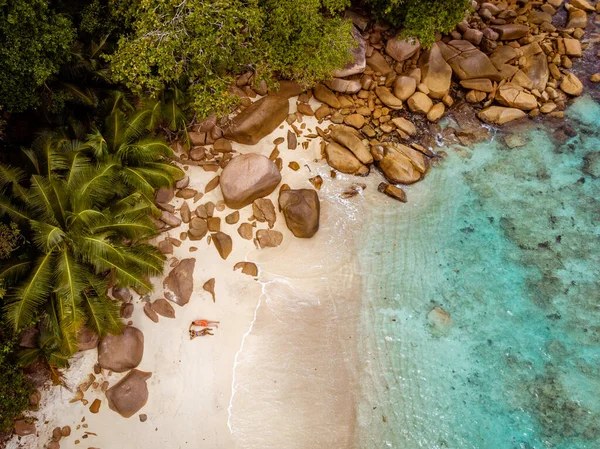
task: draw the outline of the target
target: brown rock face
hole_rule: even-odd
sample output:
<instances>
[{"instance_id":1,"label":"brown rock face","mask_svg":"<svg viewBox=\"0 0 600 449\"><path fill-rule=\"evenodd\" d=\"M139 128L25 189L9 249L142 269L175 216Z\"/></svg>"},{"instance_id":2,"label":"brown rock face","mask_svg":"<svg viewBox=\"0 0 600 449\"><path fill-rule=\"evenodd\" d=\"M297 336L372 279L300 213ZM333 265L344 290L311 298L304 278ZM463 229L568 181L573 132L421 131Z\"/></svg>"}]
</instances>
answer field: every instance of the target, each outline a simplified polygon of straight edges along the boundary
<instances>
[{"instance_id":1,"label":"brown rock face","mask_svg":"<svg viewBox=\"0 0 600 449\"><path fill-rule=\"evenodd\" d=\"M273 192L281 180L281 175L274 162L264 156L252 153L249 153L233 158L222 172L220 180L220 186L227 206L234 209L239 209L251 203L256 199L266 196Z\"/></svg>"},{"instance_id":2,"label":"brown rock face","mask_svg":"<svg viewBox=\"0 0 600 449\"><path fill-rule=\"evenodd\" d=\"M254 201L252 205L253 214L257 221L262 222L267 222L269 227L272 228L276 220L276 215L274 206L271 200L266 198L262 198Z\"/></svg>"},{"instance_id":3,"label":"brown rock face","mask_svg":"<svg viewBox=\"0 0 600 449\"><path fill-rule=\"evenodd\" d=\"M393 88L393 92L396 97L403 101L405 101L416 92L417 83L415 79L411 77L405 76L400 76L395 80Z\"/></svg>"},{"instance_id":4,"label":"brown rock face","mask_svg":"<svg viewBox=\"0 0 600 449\"><path fill-rule=\"evenodd\" d=\"M358 175L365 175L369 173L369 169L358 160L351 151L334 142L330 142L326 147L325 154L327 161L330 166L343 173Z\"/></svg>"},{"instance_id":5,"label":"brown rock face","mask_svg":"<svg viewBox=\"0 0 600 449\"><path fill-rule=\"evenodd\" d=\"M77 334L77 342L79 351L83 351L95 348L98 345L99 339L98 335L92 330L86 327L82 327Z\"/></svg>"},{"instance_id":6,"label":"brown rock face","mask_svg":"<svg viewBox=\"0 0 600 449\"><path fill-rule=\"evenodd\" d=\"M353 28L353 36L357 43L357 47L352 50L352 60L341 69L334 72L333 77L342 78L364 72L366 65L366 42L356 28Z\"/></svg>"},{"instance_id":7,"label":"brown rock face","mask_svg":"<svg viewBox=\"0 0 600 449\"><path fill-rule=\"evenodd\" d=\"M260 99L245 109L233 119L224 131L225 137L242 144L253 145L277 128L286 118L289 112L289 105L287 97L283 95L272 95L270 94Z\"/></svg>"},{"instance_id":8,"label":"brown rock face","mask_svg":"<svg viewBox=\"0 0 600 449\"><path fill-rule=\"evenodd\" d=\"M433 102L428 96L421 92L416 92L408 99L407 103L409 108L412 112L426 114L430 111L433 106Z\"/></svg>"},{"instance_id":9,"label":"brown rock face","mask_svg":"<svg viewBox=\"0 0 600 449\"><path fill-rule=\"evenodd\" d=\"M388 180L395 184L411 184L416 182L421 178L421 174L414 166L410 159L404 154L394 149L388 147L385 149L383 159L379 162L379 166Z\"/></svg>"},{"instance_id":10,"label":"brown rock face","mask_svg":"<svg viewBox=\"0 0 600 449\"><path fill-rule=\"evenodd\" d=\"M505 107L497 106L491 106L481 110L477 115L481 120L487 123L498 125L502 125L511 121L519 119L525 117L526 113L518 109L514 108Z\"/></svg>"},{"instance_id":11,"label":"brown rock face","mask_svg":"<svg viewBox=\"0 0 600 449\"><path fill-rule=\"evenodd\" d=\"M398 98L387 88L382 86L378 86L375 90L376 94L382 102L387 106L393 109L401 109L402 105L402 101Z\"/></svg>"},{"instance_id":12,"label":"brown rock face","mask_svg":"<svg viewBox=\"0 0 600 449\"><path fill-rule=\"evenodd\" d=\"M36 428L35 423L32 422L30 423L25 420L21 419L14 422L14 433L19 436L31 435L36 433Z\"/></svg>"},{"instance_id":13,"label":"brown rock face","mask_svg":"<svg viewBox=\"0 0 600 449\"><path fill-rule=\"evenodd\" d=\"M124 417L129 418L139 411L146 404L148 397L148 391L146 381L152 374L148 372L144 372L133 369L123 378L106 392L109 408Z\"/></svg>"},{"instance_id":14,"label":"brown rock face","mask_svg":"<svg viewBox=\"0 0 600 449\"><path fill-rule=\"evenodd\" d=\"M393 71L383 56L379 52L375 50L370 57L367 57L366 62L369 67L375 72L379 72L383 75L387 75L389 73Z\"/></svg>"},{"instance_id":15,"label":"brown rock face","mask_svg":"<svg viewBox=\"0 0 600 449\"><path fill-rule=\"evenodd\" d=\"M232 250L232 240L230 236L222 232L218 232L211 234L212 240L218 252L222 259L226 260Z\"/></svg>"},{"instance_id":16,"label":"brown rock face","mask_svg":"<svg viewBox=\"0 0 600 449\"><path fill-rule=\"evenodd\" d=\"M426 85L430 92L429 94L432 98L439 99L443 98L449 91L451 83L452 73L452 69L442 55L438 43L436 43L428 50L423 52L419 59L419 66L421 70L421 82Z\"/></svg>"},{"instance_id":17,"label":"brown rock face","mask_svg":"<svg viewBox=\"0 0 600 449\"><path fill-rule=\"evenodd\" d=\"M189 302L193 289L193 275L196 259L194 258L188 258L180 261L170 272L163 282L163 286L165 289L165 297L169 300L176 303L181 306L185 305Z\"/></svg>"},{"instance_id":18,"label":"brown rock face","mask_svg":"<svg viewBox=\"0 0 600 449\"><path fill-rule=\"evenodd\" d=\"M318 83L313 89L313 93L316 99L334 108L339 109L340 107L340 103L335 94L328 88L322 83Z\"/></svg>"},{"instance_id":19,"label":"brown rock face","mask_svg":"<svg viewBox=\"0 0 600 449\"><path fill-rule=\"evenodd\" d=\"M501 77L496 68L486 54L482 52L476 47L466 40L451 40L448 44L438 43L441 53L456 75L462 80L484 78L494 81L500 81Z\"/></svg>"},{"instance_id":20,"label":"brown rock face","mask_svg":"<svg viewBox=\"0 0 600 449\"><path fill-rule=\"evenodd\" d=\"M243 238L247 240L253 239L252 238L253 232L253 228L251 224L247 223L243 223L239 226L238 231L239 235Z\"/></svg>"},{"instance_id":21,"label":"brown rock face","mask_svg":"<svg viewBox=\"0 0 600 449\"><path fill-rule=\"evenodd\" d=\"M542 52L528 57L527 56L525 64L522 69L523 73L531 80L533 89L536 89L541 92L545 90L549 77L549 67L545 53Z\"/></svg>"},{"instance_id":22,"label":"brown rock face","mask_svg":"<svg viewBox=\"0 0 600 449\"><path fill-rule=\"evenodd\" d=\"M527 92L520 86L510 83L508 83L501 86L498 90L496 96L496 100L502 105L528 111L537 107L537 99L531 94Z\"/></svg>"},{"instance_id":23,"label":"brown rock face","mask_svg":"<svg viewBox=\"0 0 600 449\"><path fill-rule=\"evenodd\" d=\"M395 37L388 40L385 49L386 53L397 61L404 61L409 58L413 56L421 47L421 46L418 40L412 41L404 40L400 40Z\"/></svg>"},{"instance_id":24,"label":"brown rock face","mask_svg":"<svg viewBox=\"0 0 600 449\"><path fill-rule=\"evenodd\" d=\"M378 187L379 191L399 201L403 202L407 202L406 193L401 188L385 183L380 183Z\"/></svg>"},{"instance_id":25,"label":"brown rock face","mask_svg":"<svg viewBox=\"0 0 600 449\"><path fill-rule=\"evenodd\" d=\"M147 317L152 321L156 323L159 321L158 315L157 314L152 308L150 303L145 303L143 309L144 312Z\"/></svg>"},{"instance_id":26,"label":"brown rock face","mask_svg":"<svg viewBox=\"0 0 600 449\"><path fill-rule=\"evenodd\" d=\"M373 162L373 158L369 151L363 143L360 138L353 133L346 131L341 127L335 127L331 133L332 138L336 141L350 150L359 160L362 164L369 164Z\"/></svg>"},{"instance_id":27,"label":"brown rock face","mask_svg":"<svg viewBox=\"0 0 600 449\"><path fill-rule=\"evenodd\" d=\"M256 236L259 244L261 248L270 247L276 247L280 245L283 240L283 236L281 232L272 230L258 230Z\"/></svg>"},{"instance_id":28,"label":"brown rock face","mask_svg":"<svg viewBox=\"0 0 600 449\"><path fill-rule=\"evenodd\" d=\"M319 230L320 208L320 202L316 190L306 189L290 190L281 191L279 198L279 205L285 218L287 226L297 238L310 238Z\"/></svg>"},{"instance_id":29,"label":"brown rock face","mask_svg":"<svg viewBox=\"0 0 600 449\"><path fill-rule=\"evenodd\" d=\"M573 96L580 96L583 90L583 85L579 79L572 73L568 73L561 82L560 87L561 90L566 93Z\"/></svg>"},{"instance_id":30,"label":"brown rock face","mask_svg":"<svg viewBox=\"0 0 600 449\"><path fill-rule=\"evenodd\" d=\"M237 262L234 267L234 271L240 269L241 269L243 274L246 274L255 277L258 275L258 267L252 262Z\"/></svg>"},{"instance_id":31,"label":"brown rock face","mask_svg":"<svg viewBox=\"0 0 600 449\"><path fill-rule=\"evenodd\" d=\"M101 367L108 370L119 373L127 371L138 366L142 359L144 347L144 335L139 329L129 326L124 329L122 334L118 335L108 335L102 338L98 347L98 362Z\"/></svg>"},{"instance_id":32,"label":"brown rock face","mask_svg":"<svg viewBox=\"0 0 600 449\"><path fill-rule=\"evenodd\" d=\"M151 305L152 309L158 314L164 317L169 318L175 318L175 310L167 300L163 298L156 299Z\"/></svg>"},{"instance_id":33,"label":"brown rock face","mask_svg":"<svg viewBox=\"0 0 600 449\"><path fill-rule=\"evenodd\" d=\"M495 32L499 34L499 40L514 40L519 39L525 36L529 33L529 27L525 25L511 24L507 24L503 25L497 25L491 27Z\"/></svg>"}]
</instances>

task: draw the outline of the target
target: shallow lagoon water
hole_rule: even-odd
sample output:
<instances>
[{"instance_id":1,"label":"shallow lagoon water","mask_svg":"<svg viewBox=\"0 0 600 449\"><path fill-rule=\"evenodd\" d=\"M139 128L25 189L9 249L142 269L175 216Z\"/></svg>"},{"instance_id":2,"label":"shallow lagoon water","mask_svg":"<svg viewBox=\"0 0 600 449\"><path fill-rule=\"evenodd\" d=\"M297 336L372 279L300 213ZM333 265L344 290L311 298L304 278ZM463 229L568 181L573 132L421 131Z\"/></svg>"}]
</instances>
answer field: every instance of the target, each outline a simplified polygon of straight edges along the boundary
<instances>
[{"instance_id":1,"label":"shallow lagoon water","mask_svg":"<svg viewBox=\"0 0 600 449\"><path fill-rule=\"evenodd\" d=\"M360 393L357 408L357 448L540 449L544 448L591 449L600 447L600 183L597 177L600 147L600 106L587 96L576 101L566 112L570 124L579 134L563 141L556 141L552 124L533 125L521 134L528 144L509 150L500 135L471 149L448 148L449 156L441 168L431 170L426 180L411 189L408 204L397 208L381 202L371 207L359 259L363 288ZM447 334L436 332L427 322L427 313L437 305L451 314L453 323Z\"/></svg>"}]
</instances>

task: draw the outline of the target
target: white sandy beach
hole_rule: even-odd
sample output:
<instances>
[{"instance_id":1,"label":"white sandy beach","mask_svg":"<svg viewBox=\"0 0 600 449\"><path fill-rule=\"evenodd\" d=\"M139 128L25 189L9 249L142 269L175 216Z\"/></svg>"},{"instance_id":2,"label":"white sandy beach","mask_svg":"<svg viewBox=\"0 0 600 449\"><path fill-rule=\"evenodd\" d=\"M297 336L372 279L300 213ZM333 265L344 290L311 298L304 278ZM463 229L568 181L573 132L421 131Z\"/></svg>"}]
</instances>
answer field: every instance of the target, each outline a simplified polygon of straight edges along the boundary
<instances>
[{"instance_id":1,"label":"white sandy beach","mask_svg":"<svg viewBox=\"0 0 600 449\"><path fill-rule=\"evenodd\" d=\"M252 215L251 205L242 209L240 223L231 226L222 221L221 229L233 238L233 250L227 260L222 260L213 245L207 245L207 241L184 241L169 259L196 258L193 293L190 302L182 308L174 304L176 319L161 318L156 324L145 316L140 298L134 298L135 308L133 323L145 336L144 356L138 370L153 372L148 382L149 400L139 413L126 420L108 408L103 392L90 388L85 395L88 405L70 402L78 385L91 374L98 355L95 349L77 355L64 375L70 389L52 386L43 391L41 407L36 414L38 435L11 440L7 448L44 448L56 426L71 426L72 434L60 441L61 448L139 449L144 448L299 448L332 447L339 449L354 447L353 432L355 418L354 385L357 380L356 327L360 303L360 281L354 273L353 248L360 228L362 196L344 199L339 194L356 182L369 184L367 192L373 196L380 175L363 178L341 175L332 181L329 166L320 159L320 138L312 139L308 150L302 149L300 136L298 148L291 152L285 143L279 147L283 159L282 182L294 188L313 188L307 179L320 173L324 182L319 195L321 202L321 224L319 232L312 239L296 239L287 228L279 211L274 229L284 233L283 243L278 248L256 249L252 241L244 240L237 233L238 226ZM240 153L255 152L268 156L274 148L273 139L287 136L289 126L285 124L253 147L234 144L234 149ZM199 318L218 320L222 323L213 336L189 340L188 329L190 321ZM201 191L216 174L189 165L190 187ZM260 271L258 280L232 270L235 263L248 260L257 263ZM195 204L188 200L192 209L203 203L223 199L218 187ZM214 276L216 280L216 303L202 288L203 283ZM162 279L155 279L152 300L163 297ZM96 397L103 401L99 413L92 414L88 407ZM99 383L107 379L111 386L123 375L97 376ZM308 128L314 133L317 121L312 117L303 117ZM297 161L301 167L297 173L287 167L290 161ZM179 238L182 227L168 231L172 237ZM223 218L232 211L226 209L214 214ZM278 188L269 198L277 205ZM138 414L147 414L147 422L140 422ZM175 197L174 203L178 209L183 200ZM296 111L294 97L290 101L291 111ZM312 99L314 110L319 103Z\"/></svg>"}]
</instances>

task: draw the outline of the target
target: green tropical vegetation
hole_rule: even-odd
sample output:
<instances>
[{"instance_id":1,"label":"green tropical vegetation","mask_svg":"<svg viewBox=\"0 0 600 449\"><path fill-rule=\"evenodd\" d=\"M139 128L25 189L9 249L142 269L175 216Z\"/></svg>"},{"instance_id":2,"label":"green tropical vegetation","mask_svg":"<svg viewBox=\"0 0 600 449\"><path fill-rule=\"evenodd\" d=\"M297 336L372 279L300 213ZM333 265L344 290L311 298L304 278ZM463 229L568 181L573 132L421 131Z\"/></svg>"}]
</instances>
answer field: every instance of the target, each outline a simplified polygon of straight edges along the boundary
<instances>
[{"instance_id":1,"label":"green tropical vegetation","mask_svg":"<svg viewBox=\"0 0 600 449\"><path fill-rule=\"evenodd\" d=\"M437 34L448 33L454 29L457 23L463 20L466 12L470 10L470 0L365 0L366 4L370 7L374 15L401 29L401 36L407 38L418 38L422 45L428 47L435 42Z\"/></svg>"},{"instance_id":2,"label":"green tropical vegetation","mask_svg":"<svg viewBox=\"0 0 600 449\"><path fill-rule=\"evenodd\" d=\"M350 0L177 0L0 0L0 221L0 432L10 427L13 418L27 408L32 389L19 367L41 359L52 370L65 366L78 347L78 331L85 326L101 336L122 330L117 305L107 294L109 286L128 287L142 294L152 288L149 278L162 272L165 259L147 240L157 233L151 217L160 214L153 201L156 188L171 186L184 173L170 162L170 142L176 138L186 143L189 122L212 114L225 115L239 102L234 77L251 70L254 84L274 85L277 79L292 79L307 87L329 76L348 61L353 44L351 22L343 17L347 7L358 7L403 29L404 35L418 38L426 45L434 41L436 33L449 31L462 18L469 1L369 0L351 5ZM35 328L36 347L23 349L18 342L24 328Z\"/></svg>"}]
</instances>

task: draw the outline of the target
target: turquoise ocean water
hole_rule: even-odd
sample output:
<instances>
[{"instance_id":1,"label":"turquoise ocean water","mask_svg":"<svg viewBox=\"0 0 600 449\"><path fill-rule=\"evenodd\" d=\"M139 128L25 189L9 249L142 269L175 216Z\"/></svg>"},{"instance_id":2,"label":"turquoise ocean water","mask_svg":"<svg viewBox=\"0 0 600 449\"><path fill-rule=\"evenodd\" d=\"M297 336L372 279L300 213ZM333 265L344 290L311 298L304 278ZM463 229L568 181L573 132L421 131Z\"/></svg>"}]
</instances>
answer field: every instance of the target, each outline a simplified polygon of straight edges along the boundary
<instances>
[{"instance_id":1,"label":"turquoise ocean water","mask_svg":"<svg viewBox=\"0 0 600 449\"><path fill-rule=\"evenodd\" d=\"M581 98L567 110L568 121L578 134L563 141L555 139L553 125L536 124L521 133L528 143L520 148L509 149L499 133L492 142L481 143L470 149L448 149L448 159L409 194L409 204L396 208L387 203L372 207L360 253L360 269L363 285L361 393L358 408L358 447L366 449L392 448L409 449L540 449L545 448L600 449L600 180L595 178L600 170L600 105L589 98ZM439 305L452 316L452 325L446 334L438 332L428 324L427 313Z\"/></svg>"}]
</instances>

